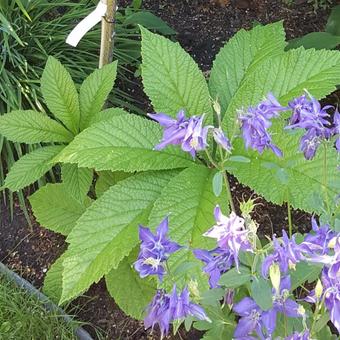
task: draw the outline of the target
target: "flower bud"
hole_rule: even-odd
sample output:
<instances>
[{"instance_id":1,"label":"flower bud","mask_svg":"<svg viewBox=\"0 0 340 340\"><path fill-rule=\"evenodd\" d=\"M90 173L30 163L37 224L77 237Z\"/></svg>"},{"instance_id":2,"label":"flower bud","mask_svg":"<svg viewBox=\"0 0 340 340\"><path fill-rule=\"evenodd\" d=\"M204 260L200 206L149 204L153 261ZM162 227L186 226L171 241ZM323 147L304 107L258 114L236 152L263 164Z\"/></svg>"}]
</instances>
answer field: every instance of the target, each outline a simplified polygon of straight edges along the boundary
<instances>
[{"instance_id":1,"label":"flower bud","mask_svg":"<svg viewBox=\"0 0 340 340\"><path fill-rule=\"evenodd\" d=\"M302 316L306 315L305 314L305 310L303 306L301 305L300 304L297 310L297 313Z\"/></svg>"},{"instance_id":2,"label":"flower bud","mask_svg":"<svg viewBox=\"0 0 340 340\"><path fill-rule=\"evenodd\" d=\"M328 248L334 248L336 244L337 237L333 237L329 242L328 244Z\"/></svg>"},{"instance_id":3,"label":"flower bud","mask_svg":"<svg viewBox=\"0 0 340 340\"><path fill-rule=\"evenodd\" d=\"M242 216L250 216L250 214L253 210L255 206L255 200L250 198L246 201L240 202L240 209L242 213Z\"/></svg>"},{"instance_id":4,"label":"flower bud","mask_svg":"<svg viewBox=\"0 0 340 340\"><path fill-rule=\"evenodd\" d=\"M221 107L217 99L213 101L213 108L216 113L216 114L220 116L221 114Z\"/></svg>"},{"instance_id":5,"label":"flower bud","mask_svg":"<svg viewBox=\"0 0 340 340\"><path fill-rule=\"evenodd\" d=\"M195 280L191 279L188 284L188 288L190 293L194 298L194 299L200 299L200 294L198 286L198 282Z\"/></svg>"},{"instance_id":6,"label":"flower bud","mask_svg":"<svg viewBox=\"0 0 340 340\"><path fill-rule=\"evenodd\" d=\"M323 287L321 282L319 278L315 287L315 294L318 300L319 299L320 299L322 295L323 291Z\"/></svg>"},{"instance_id":7,"label":"flower bud","mask_svg":"<svg viewBox=\"0 0 340 340\"><path fill-rule=\"evenodd\" d=\"M280 284L281 278L280 269L278 264L275 263L271 265L269 270L269 274L271 281L276 293L279 294L280 290Z\"/></svg>"}]
</instances>

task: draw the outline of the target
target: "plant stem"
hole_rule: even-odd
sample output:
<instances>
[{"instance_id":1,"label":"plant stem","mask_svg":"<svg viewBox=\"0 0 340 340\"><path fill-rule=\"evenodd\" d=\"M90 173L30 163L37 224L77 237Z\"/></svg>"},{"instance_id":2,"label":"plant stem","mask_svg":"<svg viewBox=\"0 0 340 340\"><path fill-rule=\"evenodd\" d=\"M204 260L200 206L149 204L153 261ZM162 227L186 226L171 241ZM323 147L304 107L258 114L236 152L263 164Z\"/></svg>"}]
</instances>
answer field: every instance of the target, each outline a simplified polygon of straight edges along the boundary
<instances>
[{"instance_id":1,"label":"plant stem","mask_svg":"<svg viewBox=\"0 0 340 340\"><path fill-rule=\"evenodd\" d=\"M111 63L113 56L113 49L114 27L114 23L116 8L116 0L103 0L107 5L107 10L105 16L102 20L101 44L100 53L99 68L101 68L105 65Z\"/></svg>"},{"instance_id":2,"label":"plant stem","mask_svg":"<svg viewBox=\"0 0 340 340\"><path fill-rule=\"evenodd\" d=\"M289 200L287 202L287 211L289 227L289 236L291 239L293 232L293 228L292 219L291 208Z\"/></svg>"},{"instance_id":3,"label":"plant stem","mask_svg":"<svg viewBox=\"0 0 340 340\"><path fill-rule=\"evenodd\" d=\"M315 325L319 310L319 301L317 301L315 307L315 309L313 315L313 320L310 331L310 335L312 336L314 332L314 329Z\"/></svg>"},{"instance_id":4,"label":"plant stem","mask_svg":"<svg viewBox=\"0 0 340 340\"><path fill-rule=\"evenodd\" d=\"M327 188L327 172L328 168L327 161L327 148L326 143L323 143L324 150L323 157L323 190L325 195L325 199L326 207L329 214L330 212L330 208L328 196L326 188Z\"/></svg>"},{"instance_id":5,"label":"plant stem","mask_svg":"<svg viewBox=\"0 0 340 340\"><path fill-rule=\"evenodd\" d=\"M229 183L228 178L226 171L223 170L222 172L224 180L227 193L230 206L232 211L235 212L235 207L233 202L232 195Z\"/></svg>"}]
</instances>

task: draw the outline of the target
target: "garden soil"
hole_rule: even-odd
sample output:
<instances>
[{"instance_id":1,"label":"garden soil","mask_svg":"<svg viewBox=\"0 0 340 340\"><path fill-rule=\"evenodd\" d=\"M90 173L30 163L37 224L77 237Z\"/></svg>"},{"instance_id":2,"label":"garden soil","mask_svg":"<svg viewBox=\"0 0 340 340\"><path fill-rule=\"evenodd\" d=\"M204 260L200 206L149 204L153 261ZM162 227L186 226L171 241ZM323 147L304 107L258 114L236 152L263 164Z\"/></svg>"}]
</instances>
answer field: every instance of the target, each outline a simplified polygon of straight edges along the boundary
<instances>
[{"instance_id":1,"label":"garden soil","mask_svg":"<svg viewBox=\"0 0 340 340\"><path fill-rule=\"evenodd\" d=\"M258 22L264 24L280 20L284 20L288 40L310 32L323 30L330 10L319 10L315 13L311 5L306 1L296 0L297 4L287 5L283 1L273 0L143 0L143 7L152 11L172 26L177 32L177 39L180 43L193 57L207 75L216 54L226 41L242 28L248 29ZM40 289L42 285L44 276L50 266L67 247L63 236L55 234L41 227L31 217L33 225L30 229L24 216L19 207L15 207L12 220L8 204L1 204L0 249L0 260ZM96 338L96 330L105 334L105 339L159 339L159 335L156 330L153 334L144 330L143 324L126 316L107 293L104 282L101 281L91 287L87 293L73 302L67 309L69 313L76 315L79 320L95 325L84 327ZM266 235L270 236L274 233L281 234L281 230L287 227L287 208L270 204L261 198L256 196L249 188L242 186L231 176L230 183L236 202L253 197L257 203L253 216L261 227L259 232L262 236ZM293 222L299 232L303 233L310 230L310 216L300 211L293 211ZM147 99L142 93L139 79L136 79L136 86L128 88L132 94L138 96L141 107L145 110L150 109ZM187 334L184 330L180 330L179 334L172 339L194 340L199 338L199 334L194 332ZM131 1L120 1L118 6L123 6ZM327 100L331 102L337 99L335 95Z\"/></svg>"}]
</instances>

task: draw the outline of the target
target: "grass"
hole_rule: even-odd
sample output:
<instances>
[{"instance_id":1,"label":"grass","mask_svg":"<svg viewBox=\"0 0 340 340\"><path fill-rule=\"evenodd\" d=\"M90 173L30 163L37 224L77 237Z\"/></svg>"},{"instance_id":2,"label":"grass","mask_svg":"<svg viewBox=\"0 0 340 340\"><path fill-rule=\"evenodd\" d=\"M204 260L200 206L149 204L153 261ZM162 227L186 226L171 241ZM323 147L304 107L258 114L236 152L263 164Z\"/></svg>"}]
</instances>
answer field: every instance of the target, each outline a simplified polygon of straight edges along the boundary
<instances>
[{"instance_id":1,"label":"grass","mask_svg":"<svg viewBox=\"0 0 340 340\"><path fill-rule=\"evenodd\" d=\"M49 312L45 310L42 303L34 297L27 294L24 290L17 287L2 276L0 276L0 340L50 340L54 339L65 340L78 339L73 333L73 329L79 326L79 322L74 320L71 324L66 324L61 316L55 312Z\"/></svg>"}]
</instances>

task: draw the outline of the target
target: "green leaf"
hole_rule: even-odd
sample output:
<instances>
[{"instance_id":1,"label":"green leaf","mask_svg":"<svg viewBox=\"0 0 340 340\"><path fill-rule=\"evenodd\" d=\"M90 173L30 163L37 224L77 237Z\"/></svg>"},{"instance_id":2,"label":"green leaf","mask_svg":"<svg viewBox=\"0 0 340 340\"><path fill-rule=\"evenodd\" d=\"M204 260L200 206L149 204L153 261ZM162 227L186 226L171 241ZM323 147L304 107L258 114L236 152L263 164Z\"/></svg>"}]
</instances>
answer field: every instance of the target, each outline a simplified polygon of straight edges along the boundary
<instances>
[{"instance_id":1,"label":"green leaf","mask_svg":"<svg viewBox=\"0 0 340 340\"><path fill-rule=\"evenodd\" d=\"M83 202L91 186L93 177L93 173L92 169L84 168L78 168L78 166L74 164L63 164L62 167L62 179L66 189L74 198L80 202Z\"/></svg>"},{"instance_id":2,"label":"green leaf","mask_svg":"<svg viewBox=\"0 0 340 340\"><path fill-rule=\"evenodd\" d=\"M69 142L73 139L73 135L60 124L53 120L43 113L31 110L22 110L18 111L13 111L7 114L0 116L0 133L9 140L14 142L30 144L45 142Z\"/></svg>"},{"instance_id":3,"label":"green leaf","mask_svg":"<svg viewBox=\"0 0 340 340\"><path fill-rule=\"evenodd\" d=\"M169 234L172 240L182 245L187 245L191 247L204 247L211 248L215 245L213 240L201 235L214 224L213 210L218 203L226 214L228 212L226 192L224 190L218 199L213 193L211 183L216 171L202 166L195 165L184 170L177 176L172 179L164 189L161 195L155 203L150 216L149 223L151 227L156 227L165 216L169 216ZM169 260L169 264L171 272L175 272L183 263L192 262L194 267L190 271L177 276L176 280L179 286L191 279L191 273L197 281L201 290L207 285L207 277L202 271L202 263L193 256L191 251L186 251L185 249L172 255Z\"/></svg>"},{"instance_id":4,"label":"green leaf","mask_svg":"<svg viewBox=\"0 0 340 340\"><path fill-rule=\"evenodd\" d=\"M246 78L236 92L229 105L223 120L223 125L228 131L231 137L237 133L238 129L236 116L239 109L246 108L251 105L256 105L271 91L279 100L282 105L286 105L288 101L302 94L306 88L317 99L321 98L335 90L340 78L340 54L338 51L316 50L312 49L306 50L300 47L299 49L291 50L281 55L267 59L246 76Z\"/></svg>"},{"instance_id":5,"label":"green leaf","mask_svg":"<svg viewBox=\"0 0 340 340\"><path fill-rule=\"evenodd\" d=\"M294 133L290 133L283 129L282 125L276 122L273 131L273 135L274 143L285 153L283 158L278 157L271 151L265 151L261 156L258 152L250 150L248 151L244 150L243 140L238 139L233 143L235 152L243 155L252 161L249 163L233 163L233 167L228 170L242 183L249 186L268 201L281 205L289 200L292 207L310 212L322 213L323 206L318 204L311 193L316 193L321 194L323 198L327 200L331 209L335 207L334 198L340 190L339 174L337 168L337 154L332 145L327 145L327 169L324 168L324 151L322 145L313 160L305 161L303 153L299 151L299 142L300 132Z\"/></svg>"},{"instance_id":6,"label":"green leaf","mask_svg":"<svg viewBox=\"0 0 340 340\"><path fill-rule=\"evenodd\" d=\"M96 70L87 77L81 86L79 98L80 102L80 111L81 115L80 122L80 130L87 128L93 116L99 112L102 108L109 94L112 90L116 78L117 70L117 61L115 61Z\"/></svg>"},{"instance_id":7,"label":"green leaf","mask_svg":"<svg viewBox=\"0 0 340 340\"><path fill-rule=\"evenodd\" d=\"M298 48L302 46L306 49L314 48L318 50L323 49L332 49L336 47L340 44L340 36L336 36L326 32L313 32L308 34L307 34L300 38L294 39L289 42L287 49L291 49Z\"/></svg>"},{"instance_id":8,"label":"green leaf","mask_svg":"<svg viewBox=\"0 0 340 340\"><path fill-rule=\"evenodd\" d=\"M43 293L48 297L55 303L57 304L59 302L62 292L62 278L63 266L64 254L62 254L51 266L48 270L45 277L43 287Z\"/></svg>"},{"instance_id":9,"label":"green leaf","mask_svg":"<svg viewBox=\"0 0 340 340\"><path fill-rule=\"evenodd\" d=\"M272 288L268 280L266 280L261 277L257 278L254 278L254 279L251 284L251 296L262 310L266 311L272 308Z\"/></svg>"},{"instance_id":10,"label":"green leaf","mask_svg":"<svg viewBox=\"0 0 340 340\"><path fill-rule=\"evenodd\" d=\"M155 111L164 113L175 116L180 109L184 109L189 116L196 115L200 115L204 113L212 113L207 84L202 73L189 54L184 51L177 42L175 43L161 36L152 33L141 27L142 39L142 56L143 60L142 69L142 74L144 89L151 101Z\"/></svg>"},{"instance_id":11,"label":"green leaf","mask_svg":"<svg viewBox=\"0 0 340 340\"><path fill-rule=\"evenodd\" d=\"M118 172L105 171L103 171L98 173L98 177L96 181L95 189L97 198L98 198L106 191L112 186L125 179L131 176L131 174L117 171Z\"/></svg>"},{"instance_id":12,"label":"green leaf","mask_svg":"<svg viewBox=\"0 0 340 340\"><path fill-rule=\"evenodd\" d=\"M221 276L220 283L222 285L227 288L236 288L241 286L246 283L250 282L252 276L250 271L248 267L240 266L238 272L237 268L233 268L231 269Z\"/></svg>"},{"instance_id":13,"label":"green leaf","mask_svg":"<svg viewBox=\"0 0 340 340\"><path fill-rule=\"evenodd\" d=\"M80 216L85 212L86 208L90 205L91 201L88 197L81 203L71 196L63 184L47 184L29 197L29 200L36 219L39 223L42 226L53 231L66 235L72 230Z\"/></svg>"},{"instance_id":14,"label":"green leaf","mask_svg":"<svg viewBox=\"0 0 340 340\"><path fill-rule=\"evenodd\" d=\"M176 34L176 31L175 31L164 21L159 17L150 12L143 10L144 11L139 11L132 14L125 18L124 23L124 25L140 25L150 30L154 30L158 32L163 35L172 35Z\"/></svg>"},{"instance_id":15,"label":"green leaf","mask_svg":"<svg viewBox=\"0 0 340 340\"><path fill-rule=\"evenodd\" d=\"M220 196L221 193L223 188L223 176L221 172L220 171L216 173L213 178L213 191L216 197Z\"/></svg>"},{"instance_id":16,"label":"green leaf","mask_svg":"<svg viewBox=\"0 0 340 340\"><path fill-rule=\"evenodd\" d=\"M214 62L210 78L209 85L213 99L218 99L222 110L222 114L225 113L228 106L232 98L247 76L265 60L273 56L283 53L285 45L285 33L283 28L282 21L264 26L257 26L250 31L240 30L230 40L219 52Z\"/></svg>"},{"instance_id":17,"label":"green leaf","mask_svg":"<svg viewBox=\"0 0 340 340\"><path fill-rule=\"evenodd\" d=\"M102 276L107 274L113 269L117 268L121 260L131 252L138 242L138 224L146 224L148 216L153 205L164 187L177 172L173 171L169 172L154 172L139 174L124 180L109 189L97 200L87 210L80 218L67 239L69 245L64 262L62 302L72 299L84 291L94 282L98 282Z\"/></svg>"},{"instance_id":18,"label":"green leaf","mask_svg":"<svg viewBox=\"0 0 340 340\"><path fill-rule=\"evenodd\" d=\"M63 65L58 60L51 56L50 56L47 61L41 80L41 90L46 103L50 111L54 114L56 118L60 119L65 125L69 129L75 134L79 133L80 114L78 93L70 75Z\"/></svg>"},{"instance_id":19,"label":"green leaf","mask_svg":"<svg viewBox=\"0 0 340 340\"><path fill-rule=\"evenodd\" d=\"M325 30L329 33L336 36L340 36L340 5L338 5L333 8L327 22L326 28Z\"/></svg>"},{"instance_id":20,"label":"green leaf","mask_svg":"<svg viewBox=\"0 0 340 340\"><path fill-rule=\"evenodd\" d=\"M189 155L180 150L180 148L171 146L161 151L153 150L154 146L158 144L162 134L162 129L158 124L144 118L133 115L119 116L108 121L104 121L96 124L80 133L71 144L67 146L57 159L59 161L69 163L77 163L81 167L94 168L99 171L102 170L121 171L130 172L152 170L161 170L177 168L184 168L193 164L193 162Z\"/></svg>"},{"instance_id":21,"label":"green leaf","mask_svg":"<svg viewBox=\"0 0 340 340\"><path fill-rule=\"evenodd\" d=\"M124 110L120 108L111 108L95 113L92 117L90 121L89 126L104 121L106 121L118 116L123 116L129 114L129 113Z\"/></svg>"},{"instance_id":22,"label":"green leaf","mask_svg":"<svg viewBox=\"0 0 340 340\"><path fill-rule=\"evenodd\" d=\"M12 191L17 191L33 183L39 179L48 171L52 168L51 160L65 147L63 146L48 146L39 148L21 157L18 161L14 163L9 172L5 180L4 187L5 187Z\"/></svg>"},{"instance_id":23,"label":"green leaf","mask_svg":"<svg viewBox=\"0 0 340 340\"><path fill-rule=\"evenodd\" d=\"M296 265L296 270L292 271L291 272L291 288L292 292L294 290L308 281L310 283L315 281L318 279L322 269L322 266L316 265L311 265L307 263L303 262L301 262Z\"/></svg>"},{"instance_id":24,"label":"green leaf","mask_svg":"<svg viewBox=\"0 0 340 340\"><path fill-rule=\"evenodd\" d=\"M122 260L116 269L111 270L105 277L106 285L109 292L124 313L136 319L142 319L145 313L145 310L155 294L157 288L155 280L152 277L141 279L139 275L133 267L133 263L137 260L139 248L138 246L130 255Z\"/></svg>"}]
</instances>

